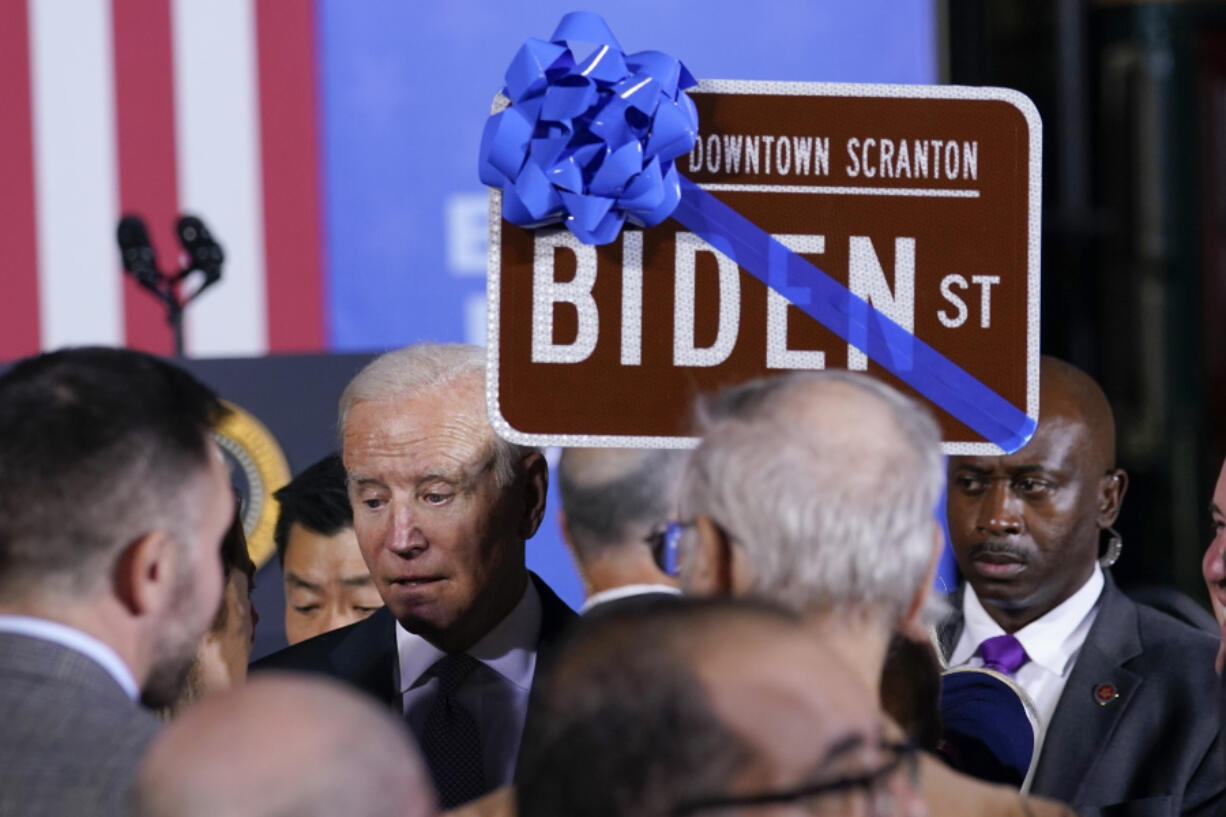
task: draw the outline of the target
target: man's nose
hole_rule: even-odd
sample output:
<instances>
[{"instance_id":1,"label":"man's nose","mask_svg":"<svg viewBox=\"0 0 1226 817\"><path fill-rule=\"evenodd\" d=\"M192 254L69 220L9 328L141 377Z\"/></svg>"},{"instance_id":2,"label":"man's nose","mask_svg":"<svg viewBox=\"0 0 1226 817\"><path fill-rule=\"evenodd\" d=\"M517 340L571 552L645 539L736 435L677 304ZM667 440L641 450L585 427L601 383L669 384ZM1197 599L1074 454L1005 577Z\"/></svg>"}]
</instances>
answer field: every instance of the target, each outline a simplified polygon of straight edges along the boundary
<instances>
[{"instance_id":1,"label":"man's nose","mask_svg":"<svg viewBox=\"0 0 1226 817\"><path fill-rule=\"evenodd\" d=\"M394 509L392 516L392 524L389 534L388 549L397 554L408 556L426 547L425 537L418 524L417 518L410 507L402 506Z\"/></svg>"},{"instance_id":2,"label":"man's nose","mask_svg":"<svg viewBox=\"0 0 1226 817\"><path fill-rule=\"evenodd\" d=\"M1220 582L1226 579L1226 535L1219 532L1210 543L1203 560L1203 571L1206 579L1211 582Z\"/></svg>"},{"instance_id":3,"label":"man's nose","mask_svg":"<svg viewBox=\"0 0 1226 817\"><path fill-rule=\"evenodd\" d=\"M1022 532L1023 527L1019 504L1020 500L1016 497L1007 480L997 479L990 482L979 508L979 515L977 521L977 528L989 534L1001 536L1016 535Z\"/></svg>"},{"instance_id":4,"label":"man's nose","mask_svg":"<svg viewBox=\"0 0 1226 817\"><path fill-rule=\"evenodd\" d=\"M348 619L345 615L345 609L339 600L333 600L324 606L323 611L324 615L322 621L320 622L321 632L326 632L331 631L352 623L352 619Z\"/></svg>"}]
</instances>

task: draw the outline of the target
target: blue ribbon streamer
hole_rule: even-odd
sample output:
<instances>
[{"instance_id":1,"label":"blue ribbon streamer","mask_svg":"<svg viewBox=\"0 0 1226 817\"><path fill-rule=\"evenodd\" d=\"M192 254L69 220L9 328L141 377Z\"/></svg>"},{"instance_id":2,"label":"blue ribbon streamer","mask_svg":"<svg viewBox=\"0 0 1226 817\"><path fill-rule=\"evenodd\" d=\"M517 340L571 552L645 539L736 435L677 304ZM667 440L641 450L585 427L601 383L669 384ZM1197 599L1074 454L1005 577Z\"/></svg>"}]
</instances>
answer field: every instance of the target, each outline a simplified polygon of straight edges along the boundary
<instances>
[{"instance_id":1,"label":"blue ribbon streamer","mask_svg":"<svg viewBox=\"0 0 1226 817\"><path fill-rule=\"evenodd\" d=\"M503 218L528 229L562 222L585 244L604 244L616 239L626 221L647 228L671 216L819 322L976 432L1010 453L1022 447L1035 432L1035 421L957 365L678 172L673 160L692 151L698 132L697 110L684 89L697 84L683 64L663 52L645 51L627 56L601 16L590 12L573 12L564 17L548 42L531 38L519 49L504 77L510 106L488 118L480 143L479 172L482 182L503 190Z\"/></svg>"},{"instance_id":2,"label":"blue ribbon streamer","mask_svg":"<svg viewBox=\"0 0 1226 817\"><path fill-rule=\"evenodd\" d=\"M681 177L681 200L672 217L768 286L786 295L789 301L844 340L858 347L876 362L983 437L1010 453L1025 445L1035 432L1036 422L989 387L798 254L787 249L779 241L690 180Z\"/></svg>"}]
</instances>

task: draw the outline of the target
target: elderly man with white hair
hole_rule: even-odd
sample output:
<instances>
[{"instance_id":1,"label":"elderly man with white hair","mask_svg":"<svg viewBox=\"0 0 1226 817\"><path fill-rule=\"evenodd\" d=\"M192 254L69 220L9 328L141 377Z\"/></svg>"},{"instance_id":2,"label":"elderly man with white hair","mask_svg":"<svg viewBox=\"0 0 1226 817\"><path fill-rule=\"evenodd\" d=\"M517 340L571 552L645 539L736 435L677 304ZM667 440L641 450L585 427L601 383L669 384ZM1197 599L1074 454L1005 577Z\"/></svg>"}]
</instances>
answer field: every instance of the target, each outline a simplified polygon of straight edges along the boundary
<instances>
[{"instance_id":1,"label":"elderly man with white hair","mask_svg":"<svg viewBox=\"0 0 1226 817\"><path fill-rule=\"evenodd\" d=\"M923 633L926 611L941 605L930 600L930 588L944 538L933 513L945 482L938 429L930 414L918 403L871 377L844 371L788 374L735 387L699 407L703 439L689 460L680 491L681 516L688 528L679 545L682 588L691 595L761 596L783 603L803 616L811 630L856 673L872 701L877 701L886 651L894 631ZM921 765L925 797L931 814L1068 814L1059 804L1020 796L1015 790L983 784L950 771L929 758Z\"/></svg>"},{"instance_id":2,"label":"elderly man with white hair","mask_svg":"<svg viewBox=\"0 0 1226 817\"><path fill-rule=\"evenodd\" d=\"M528 694L542 656L575 615L525 564L525 541L535 534L544 513L549 470L540 451L510 444L495 435L485 413L485 353L473 346L422 344L384 354L364 368L347 387L339 405L342 451L359 547L386 606L361 622L301 642L256 664L256 669L312 670L349 682L399 711L420 743L444 809L460 805L510 781L526 717Z\"/></svg>"}]
</instances>

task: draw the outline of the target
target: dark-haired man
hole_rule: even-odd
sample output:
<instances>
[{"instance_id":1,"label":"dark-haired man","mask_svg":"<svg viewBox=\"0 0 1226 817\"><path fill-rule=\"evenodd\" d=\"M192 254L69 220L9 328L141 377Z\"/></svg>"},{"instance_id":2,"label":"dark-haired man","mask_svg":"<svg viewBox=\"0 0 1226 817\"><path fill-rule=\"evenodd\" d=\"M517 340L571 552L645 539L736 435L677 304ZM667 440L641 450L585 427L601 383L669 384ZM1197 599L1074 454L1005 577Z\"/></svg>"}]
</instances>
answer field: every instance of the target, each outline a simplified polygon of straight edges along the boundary
<instances>
[{"instance_id":1,"label":"dark-haired man","mask_svg":"<svg viewBox=\"0 0 1226 817\"><path fill-rule=\"evenodd\" d=\"M290 645L364 619L384 605L362 556L354 529L344 467L339 456L332 454L314 463L274 494L279 503L279 512L274 531L274 539L282 567L285 593L285 624L287 640Z\"/></svg>"},{"instance_id":2,"label":"dark-haired man","mask_svg":"<svg viewBox=\"0 0 1226 817\"><path fill-rule=\"evenodd\" d=\"M1220 814L1226 790L1219 737L1213 637L1127 598L1100 564L1118 557L1118 539L1100 555L1100 534L1115 522L1127 483L1125 473L1115 465L1114 419L1104 393L1086 374L1059 359L1042 359L1040 422L1029 444L1009 456L953 457L949 463L948 518L954 553L967 582L954 617L942 629L942 646L951 665L985 666L1012 676L1035 702L1045 732L1031 791L1069 802L1081 813L1142 814Z\"/></svg>"},{"instance_id":3,"label":"dark-haired man","mask_svg":"<svg viewBox=\"0 0 1226 817\"><path fill-rule=\"evenodd\" d=\"M128 790L137 764L158 723L137 701L163 706L174 699L222 594L220 542L233 516L233 495L224 461L209 433L225 410L214 394L183 371L145 354L115 349L71 349L21 361L0 379L0 661L0 815L128 815Z\"/></svg>"}]
</instances>

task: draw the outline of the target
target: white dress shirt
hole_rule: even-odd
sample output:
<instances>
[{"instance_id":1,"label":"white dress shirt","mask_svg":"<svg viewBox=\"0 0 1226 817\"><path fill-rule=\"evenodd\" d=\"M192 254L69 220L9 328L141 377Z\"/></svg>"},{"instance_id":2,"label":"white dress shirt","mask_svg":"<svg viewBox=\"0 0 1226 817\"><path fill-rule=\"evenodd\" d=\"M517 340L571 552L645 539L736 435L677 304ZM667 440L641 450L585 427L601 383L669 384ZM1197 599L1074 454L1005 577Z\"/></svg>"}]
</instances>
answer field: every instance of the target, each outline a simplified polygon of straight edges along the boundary
<instances>
[{"instance_id":1,"label":"white dress shirt","mask_svg":"<svg viewBox=\"0 0 1226 817\"><path fill-rule=\"evenodd\" d=\"M466 652L482 664L460 685L455 699L475 720L481 741L485 780L491 787L510 783L515 768L534 672L542 619L542 603L533 582L530 578L521 599L507 616ZM397 624L398 680L405 717L413 734L421 738L427 715L435 700L438 681L429 671L433 665L448 654Z\"/></svg>"},{"instance_id":2,"label":"white dress shirt","mask_svg":"<svg viewBox=\"0 0 1226 817\"><path fill-rule=\"evenodd\" d=\"M1082 587L1058 606L1013 634L1024 648L1029 660L1018 669L1013 678L1034 702L1042 732L1045 733L1073 666L1099 610L1099 602L1105 582L1101 568L1096 564L1091 575ZM959 639L950 657L949 666L983 666L983 660L974 654L983 640L1005 634L1003 629L989 616L971 585L966 583L962 605L964 625ZM1041 749L1041 742L1035 748L1036 757Z\"/></svg>"},{"instance_id":3,"label":"white dress shirt","mask_svg":"<svg viewBox=\"0 0 1226 817\"><path fill-rule=\"evenodd\" d=\"M616 587L593 594L586 599L580 610L581 615L600 604L634 596L652 593L661 593L677 595L681 594L681 590L669 584L656 584L635 584Z\"/></svg>"},{"instance_id":4,"label":"white dress shirt","mask_svg":"<svg viewBox=\"0 0 1226 817\"><path fill-rule=\"evenodd\" d=\"M0 632L22 635L54 643L82 654L101 666L116 682L130 699L135 702L139 696L139 687L130 669L113 649L93 636L63 624L35 617L11 615L0 615Z\"/></svg>"}]
</instances>

